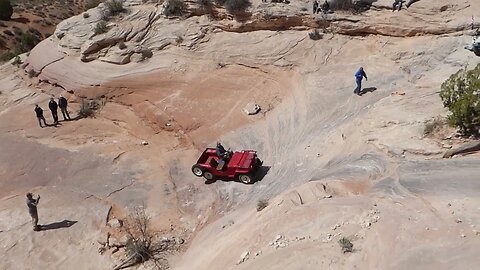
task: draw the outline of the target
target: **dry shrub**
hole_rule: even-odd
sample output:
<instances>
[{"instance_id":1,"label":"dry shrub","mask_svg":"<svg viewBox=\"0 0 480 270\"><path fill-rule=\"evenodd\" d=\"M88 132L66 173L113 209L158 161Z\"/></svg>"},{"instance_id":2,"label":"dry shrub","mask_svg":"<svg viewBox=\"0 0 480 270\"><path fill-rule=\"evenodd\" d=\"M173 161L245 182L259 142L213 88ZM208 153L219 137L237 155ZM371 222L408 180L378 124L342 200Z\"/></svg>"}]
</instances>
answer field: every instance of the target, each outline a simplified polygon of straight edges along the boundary
<instances>
[{"instance_id":1,"label":"dry shrub","mask_svg":"<svg viewBox=\"0 0 480 270\"><path fill-rule=\"evenodd\" d=\"M262 210L267 207L269 203L268 200L264 199L259 199L261 200L258 200L256 209L258 212Z\"/></svg>"},{"instance_id":2,"label":"dry shrub","mask_svg":"<svg viewBox=\"0 0 480 270\"><path fill-rule=\"evenodd\" d=\"M318 29L314 29L313 31L309 33L309 35L310 39L314 40L318 40L322 38L322 34L320 33Z\"/></svg>"},{"instance_id":3,"label":"dry shrub","mask_svg":"<svg viewBox=\"0 0 480 270\"><path fill-rule=\"evenodd\" d=\"M342 249L343 254L344 253L351 252L353 251L353 245L349 239L345 237L342 237L338 242Z\"/></svg>"},{"instance_id":4,"label":"dry shrub","mask_svg":"<svg viewBox=\"0 0 480 270\"><path fill-rule=\"evenodd\" d=\"M429 121L425 124L424 131L424 136L428 136L433 134L434 133L439 130L447 124L445 120L443 118L439 117L438 117L434 119L430 121Z\"/></svg>"},{"instance_id":5,"label":"dry shrub","mask_svg":"<svg viewBox=\"0 0 480 270\"><path fill-rule=\"evenodd\" d=\"M186 9L186 5L184 1L182 0L168 0L165 5L164 14L164 15L169 16L182 16Z\"/></svg>"},{"instance_id":6,"label":"dry shrub","mask_svg":"<svg viewBox=\"0 0 480 270\"><path fill-rule=\"evenodd\" d=\"M116 270L127 268L135 265L149 261L153 261L155 265L158 269L168 269L168 263L165 257L166 253L171 250L174 250L176 243L170 240L156 241L157 239L155 231L151 227L150 217L146 214L144 206L135 208L128 218L127 223L125 227L128 235L128 240L126 246L126 258L121 264L113 269Z\"/></svg>"},{"instance_id":7,"label":"dry shrub","mask_svg":"<svg viewBox=\"0 0 480 270\"><path fill-rule=\"evenodd\" d=\"M100 98L96 98L87 102L85 99L82 99L82 103L80 108L78 112L78 115L83 118L94 117L97 111L101 109L105 104L105 102Z\"/></svg>"}]
</instances>

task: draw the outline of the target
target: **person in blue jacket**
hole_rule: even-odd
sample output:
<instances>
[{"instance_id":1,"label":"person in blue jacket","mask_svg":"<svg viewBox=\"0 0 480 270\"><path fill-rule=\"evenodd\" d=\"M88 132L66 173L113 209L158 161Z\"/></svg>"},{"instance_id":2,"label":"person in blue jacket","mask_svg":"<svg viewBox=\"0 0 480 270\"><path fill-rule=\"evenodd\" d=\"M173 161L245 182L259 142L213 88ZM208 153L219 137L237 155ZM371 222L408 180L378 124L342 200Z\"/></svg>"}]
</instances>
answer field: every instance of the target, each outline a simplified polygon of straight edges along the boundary
<instances>
[{"instance_id":1,"label":"person in blue jacket","mask_svg":"<svg viewBox=\"0 0 480 270\"><path fill-rule=\"evenodd\" d=\"M367 75L366 74L362 66L356 71L355 75L356 81L356 85L357 85L354 91L354 93L360 95L361 89L361 84L364 76L367 81L368 81Z\"/></svg>"}]
</instances>

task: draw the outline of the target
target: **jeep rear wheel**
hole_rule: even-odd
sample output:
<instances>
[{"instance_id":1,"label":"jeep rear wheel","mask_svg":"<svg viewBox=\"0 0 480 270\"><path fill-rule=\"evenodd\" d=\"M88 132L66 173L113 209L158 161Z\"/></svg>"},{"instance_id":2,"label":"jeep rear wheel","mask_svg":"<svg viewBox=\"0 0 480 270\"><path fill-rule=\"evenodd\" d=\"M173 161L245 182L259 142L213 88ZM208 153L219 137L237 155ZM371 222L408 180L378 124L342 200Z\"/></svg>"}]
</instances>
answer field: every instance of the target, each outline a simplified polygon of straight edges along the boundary
<instances>
[{"instance_id":1,"label":"jeep rear wheel","mask_svg":"<svg viewBox=\"0 0 480 270\"><path fill-rule=\"evenodd\" d=\"M204 178L208 180L213 180L214 177L212 173L208 171L205 171L203 174Z\"/></svg>"},{"instance_id":2,"label":"jeep rear wheel","mask_svg":"<svg viewBox=\"0 0 480 270\"><path fill-rule=\"evenodd\" d=\"M192 171L195 176L200 177L203 175L203 171L201 167L198 165L193 165L192 167Z\"/></svg>"},{"instance_id":3,"label":"jeep rear wheel","mask_svg":"<svg viewBox=\"0 0 480 270\"><path fill-rule=\"evenodd\" d=\"M243 174L241 175L239 175L239 179L242 183L249 184L253 182L252 179L253 178L249 175Z\"/></svg>"}]
</instances>

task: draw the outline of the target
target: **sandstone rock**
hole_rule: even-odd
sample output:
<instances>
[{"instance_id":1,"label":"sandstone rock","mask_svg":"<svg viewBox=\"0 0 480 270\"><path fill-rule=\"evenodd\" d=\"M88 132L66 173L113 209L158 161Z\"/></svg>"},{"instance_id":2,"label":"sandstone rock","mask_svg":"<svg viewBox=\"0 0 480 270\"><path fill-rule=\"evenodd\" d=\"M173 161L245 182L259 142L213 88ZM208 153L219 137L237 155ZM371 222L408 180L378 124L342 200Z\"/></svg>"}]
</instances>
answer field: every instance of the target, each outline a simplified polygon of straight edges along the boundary
<instances>
[{"instance_id":1,"label":"sandstone rock","mask_svg":"<svg viewBox=\"0 0 480 270\"><path fill-rule=\"evenodd\" d=\"M142 141L141 144L145 146L149 144L148 143L147 141Z\"/></svg>"},{"instance_id":2,"label":"sandstone rock","mask_svg":"<svg viewBox=\"0 0 480 270\"><path fill-rule=\"evenodd\" d=\"M258 113L261 109L259 105L255 103L249 103L243 108L244 112L248 115L254 115Z\"/></svg>"},{"instance_id":3,"label":"sandstone rock","mask_svg":"<svg viewBox=\"0 0 480 270\"><path fill-rule=\"evenodd\" d=\"M119 228L123 226L121 225L123 225L121 220L116 219L112 219L106 224L109 226L113 228Z\"/></svg>"},{"instance_id":4,"label":"sandstone rock","mask_svg":"<svg viewBox=\"0 0 480 270\"><path fill-rule=\"evenodd\" d=\"M248 260L249 259L249 255L250 255L249 251L245 251L240 257L239 262L238 260L237 265L242 263Z\"/></svg>"},{"instance_id":5,"label":"sandstone rock","mask_svg":"<svg viewBox=\"0 0 480 270\"><path fill-rule=\"evenodd\" d=\"M114 237L110 237L109 242L109 246L112 247L124 247L128 241L129 239L130 238L126 235L124 235L119 238Z\"/></svg>"}]
</instances>

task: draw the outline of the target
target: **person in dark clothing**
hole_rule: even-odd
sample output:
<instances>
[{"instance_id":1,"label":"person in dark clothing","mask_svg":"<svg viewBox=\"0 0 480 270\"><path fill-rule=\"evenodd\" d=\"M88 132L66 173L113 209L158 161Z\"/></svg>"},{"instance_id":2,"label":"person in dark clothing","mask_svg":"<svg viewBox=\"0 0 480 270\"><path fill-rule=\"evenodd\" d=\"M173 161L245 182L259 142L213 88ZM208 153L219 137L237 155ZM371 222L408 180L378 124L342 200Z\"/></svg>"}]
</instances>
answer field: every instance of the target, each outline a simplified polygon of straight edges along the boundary
<instances>
[{"instance_id":1,"label":"person in dark clothing","mask_svg":"<svg viewBox=\"0 0 480 270\"><path fill-rule=\"evenodd\" d=\"M313 14L316 14L318 11L319 4L317 0L314 0L313 3Z\"/></svg>"},{"instance_id":2,"label":"person in dark clothing","mask_svg":"<svg viewBox=\"0 0 480 270\"><path fill-rule=\"evenodd\" d=\"M34 231L38 231L40 228L38 224L38 215L37 206L39 202L40 198L40 195L37 195L37 199L34 199L32 193L27 193L26 195L27 199L26 202L28 209L30 215L32 219L32 223L33 229Z\"/></svg>"},{"instance_id":3,"label":"person in dark clothing","mask_svg":"<svg viewBox=\"0 0 480 270\"><path fill-rule=\"evenodd\" d=\"M324 14L328 14L326 13L330 12L330 6L327 0L325 0L325 1L321 6L321 10Z\"/></svg>"},{"instance_id":4,"label":"person in dark clothing","mask_svg":"<svg viewBox=\"0 0 480 270\"><path fill-rule=\"evenodd\" d=\"M355 94L361 95L361 84L364 76L367 81L368 81L367 75L366 74L363 68L364 67L360 67L355 74L356 82L356 87L354 91Z\"/></svg>"},{"instance_id":5,"label":"person in dark clothing","mask_svg":"<svg viewBox=\"0 0 480 270\"><path fill-rule=\"evenodd\" d=\"M68 120L71 120L71 119L67 110L67 107L68 103L65 97L61 96L60 97L58 100L58 108L59 106L63 115L64 121L66 121L68 117Z\"/></svg>"},{"instance_id":6,"label":"person in dark clothing","mask_svg":"<svg viewBox=\"0 0 480 270\"><path fill-rule=\"evenodd\" d=\"M220 142L217 142L216 149L216 153L219 158L223 158L226 152L227 152L223 146Z\"/></svg>"},{"instance_id":7,"label":"person in dark clothing","mask_svg":"<svg viewBox=\"0 0 480 270\"><path fill-rule=\"evenodd\" d=\"M48 105L49 105L49 109L51 110L52 116L54 120L54 124L57 124L58 122L58 114L57 116L58 105L55 101L53 97L52 97Z\"/></svg>"},{"instance_id":8,"label":"person in dark clothing","mask_svg":"<svg viewBox=\"0 0 480 270\"><path fill-rule=\"evenodd\" d=\"M36 114L36 116L38 120L40 127L43 128L41 121L43 120L44 125L47 126L46 121L43 115L43 110L37 105L39 104L35 104L35 108L34 110Z\"/></svg>"},{"instance_id":9,"label":"person in dark clothing","mask_svg":"<svg viewBox=\"0 0 480 270\"><path fill-rule=\"evenodd\" d=\"M407 8L414 3L420 1L418 0L409 0L409 1L406 5Z\"/></svg>"},{"instance_id":10,"label":"person in dark clothing","mask_svg":"<svg viewBox=\"0 0 480 270\"><path fill-rule=\"evenodd\" d=\"M397 10L398 7L398 11L400 11L402 7L403 1L404 0L394 0L392 12L393 11Z\"/></svg>"}]
</instances>

